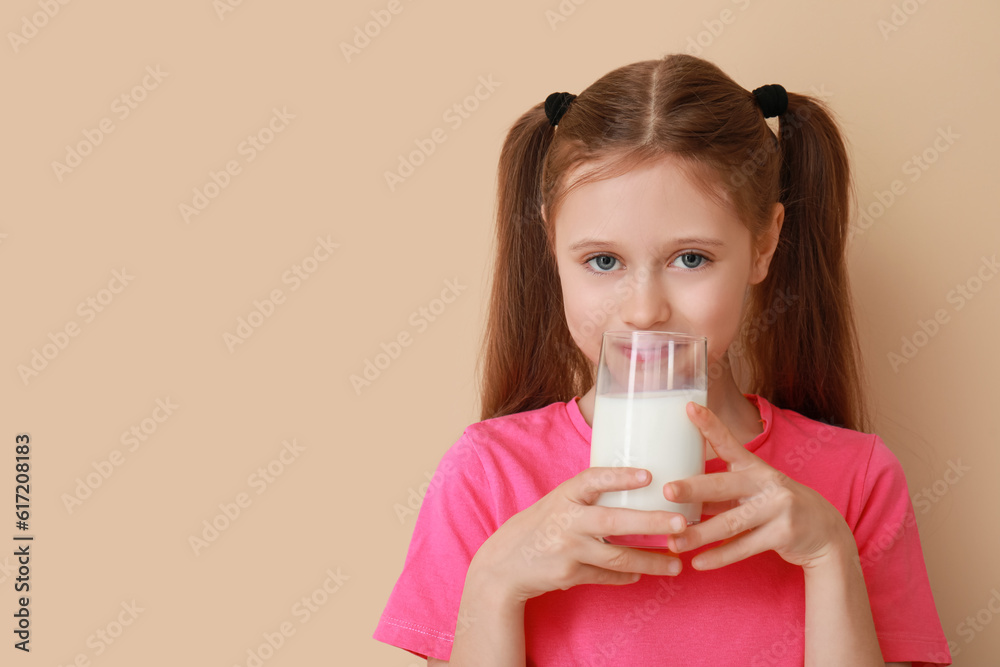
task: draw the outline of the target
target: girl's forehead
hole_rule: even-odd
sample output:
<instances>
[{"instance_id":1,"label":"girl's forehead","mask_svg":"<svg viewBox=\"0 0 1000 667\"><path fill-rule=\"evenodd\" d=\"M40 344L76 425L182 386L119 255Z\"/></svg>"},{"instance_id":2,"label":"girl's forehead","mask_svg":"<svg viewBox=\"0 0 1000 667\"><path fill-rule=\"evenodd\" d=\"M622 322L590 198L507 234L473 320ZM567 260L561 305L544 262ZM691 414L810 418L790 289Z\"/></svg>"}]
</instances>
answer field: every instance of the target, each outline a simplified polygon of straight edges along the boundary
<instances>
[{"instance_id":1,"label":"girl's forehead","mask_svg":"<svg viewBox=\"0 0 1000 667\"><path fill-rule=\"evenodd\" d=\"M712 168L697 161L669 153L657 156L632 159L620 156L609 156L602 159L580 162L565 172L561 180L561 197L563 201L582 190L590 197L609 197L628 191L635 195L643 191L661 192L671 192L678 196L711 201L724 208L730 206L730 197L719 174Z\"/></svg>"},{"instance_id":2,"label":"girl's forehead","mask_svg":"<svg viewBox=\"0 0 1000 667\"><path fill-rule=\"evenodd\" d=\"M556 221L557 226L577 228L613 227L618 228L644 227L651 225L650 229L681 226L688 228L713 228L720 234L733 225L743 226L730 206L718 196L714 196L682 165L670 160L659 160L631 168L623 173L598 180L580 183L567 191L560 206Z\"/></svg>"}]
</instances>

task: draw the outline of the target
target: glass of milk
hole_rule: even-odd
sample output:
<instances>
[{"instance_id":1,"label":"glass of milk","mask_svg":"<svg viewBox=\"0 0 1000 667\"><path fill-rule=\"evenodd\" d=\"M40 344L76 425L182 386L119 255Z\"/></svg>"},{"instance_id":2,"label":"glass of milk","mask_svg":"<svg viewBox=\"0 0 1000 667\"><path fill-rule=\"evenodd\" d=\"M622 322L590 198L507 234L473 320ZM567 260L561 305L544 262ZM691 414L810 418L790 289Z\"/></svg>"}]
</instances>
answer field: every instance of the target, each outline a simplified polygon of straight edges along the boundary
<instances>
[{"instance_id":1,"label":"glass of milk","mask_svg":"<svg viewBox=\"0 0 1000 667\"><path fill-rule=\"evenodd\" d=\"M665 500L662 487L668 482L705 473L705 452L703 438L686 413L686 404L691 401L707 407L707 337L660 331L605 331L597 372L590 466L625 466L643 468L651 471L652 481L642 488L602 493L595 504L609 507L678 512L686 517L689 525L701 522L701 503L678 504ZM666 548L667 535L612 535L604 538L608 543L635 547Z\"/></svg>"}]
</instances>

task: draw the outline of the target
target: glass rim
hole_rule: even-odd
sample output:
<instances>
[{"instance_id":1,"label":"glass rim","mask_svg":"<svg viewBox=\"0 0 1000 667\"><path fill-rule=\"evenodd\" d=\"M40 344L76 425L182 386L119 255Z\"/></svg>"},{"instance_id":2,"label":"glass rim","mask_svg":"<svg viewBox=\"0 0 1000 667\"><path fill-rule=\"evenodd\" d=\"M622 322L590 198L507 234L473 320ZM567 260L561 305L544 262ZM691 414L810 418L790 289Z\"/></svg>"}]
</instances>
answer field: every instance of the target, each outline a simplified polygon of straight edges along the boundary
<instances>
[{"instance_id":1,"label":"glass rim","mask_svg":"<svg viewBox=\"0 0 1000 667\"><path fill-rule=\"evenodd\" d=\"M676 339L683 339L689 341L707 341L707 337L670 331L652 330L609 330L603 332L602 339L610 337L615 338L626 338L631 339L636 336L655 334L659 335L666 334Z\"/></svg>"}]
</instances>

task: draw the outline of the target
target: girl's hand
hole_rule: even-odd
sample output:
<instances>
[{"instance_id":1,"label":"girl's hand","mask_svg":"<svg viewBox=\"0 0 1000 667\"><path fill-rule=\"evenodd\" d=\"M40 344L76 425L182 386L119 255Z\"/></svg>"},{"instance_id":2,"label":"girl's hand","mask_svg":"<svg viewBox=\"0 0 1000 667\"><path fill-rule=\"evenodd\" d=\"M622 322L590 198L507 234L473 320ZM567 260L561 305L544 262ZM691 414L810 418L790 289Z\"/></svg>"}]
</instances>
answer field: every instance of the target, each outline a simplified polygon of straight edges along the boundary
<instances>
[{"instance_id":1,"label":"girl's hand","mask_svg":"<svg viewBox=\"0 0 1000 667\"><path fill-rule=\"evenodd\" d=\"M476 552L469 571L496 590L496 586L512 601L521 602L555 589L566 589L581 584L601 584L622 585L637 582L640 573L655 575L676 575L682 567L678 558L661 553L609 544L600 539L605 536L631 534L664 534L678 532L687 525L683 515L663 510L652 511L594 506L601 492L640 488L650 483L651 475L644 469L632 467L590 467L565 481L527 508L509 518ZM646 473L642 481L636 475Z\"/></svg>"},{"instance_id":2,"label":"girl's hand","mask_svg":"<svg viewBox=\"0 0 1000 667\"><path fill-rule=\"evenodd\" d=\"M845 545L856 550L853 535L839 511L818 492L790 478L744 448L717 416L708 409L691 402L687 406L687 414L721 459L727 462L727 472L698 475L665 484L663 493L666 499L676 503L704 502L703 513L716 515L670 538L670 550L678 554L722 539L724 544L704 551L692 559L692 566L699 570L715 569L772 549L787 562L807 568L830 554L833 548Z\"/></svg>"}]
</instances>

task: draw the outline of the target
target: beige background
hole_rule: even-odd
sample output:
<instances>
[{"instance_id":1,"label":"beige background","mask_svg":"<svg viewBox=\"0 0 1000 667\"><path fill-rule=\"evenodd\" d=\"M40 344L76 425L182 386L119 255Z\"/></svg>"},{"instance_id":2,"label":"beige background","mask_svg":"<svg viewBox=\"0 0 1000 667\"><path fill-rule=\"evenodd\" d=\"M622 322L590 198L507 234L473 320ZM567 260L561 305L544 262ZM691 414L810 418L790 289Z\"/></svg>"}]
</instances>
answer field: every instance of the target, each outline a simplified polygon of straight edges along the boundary
<instances>
[{"instance_id":1,"label":"beige background","mask_svg":"<svg viewBox=\"0 0 1000 667\"><path fill-rule=\"evenodd\" d=\"M31 434L31 654L12 650L14 556L0 557L3 664L93 665L244 665L270 632L295 628L265 665L415 665L423 661L370 638L403 562L415 519L393 511L426 482L442 454L479 415L474 365L487 304L496 162L505 130L522 112L555 90L578 91L615 66L687 49L692 42L747 89L778 81L791 91L821 93L837 112L852 148L859 207L866 209L898 179L901 193L851 243L851 268L879 433L903 462L913 496L926 493L916 513L935 599L958 665L987 665L1000 653L1000 620L984 609L1000 586L997 471L1000 279L974 284L980 262L1000 251L996 209L997 5L991 2L759 2L419 2L402 0L401 10L349 63L341 49L387 2L243 2L222 13L211 0L164 2L16 0L4 4L2 205L0 229L3 328L2 451L5 555L14 551L14 437ZM447 139L392 191L383 175L439 127ZM410 344L359 393L349 381L392 340L408 332ZM908 362L893 369L888 358L941 308L949 318ZM231 161L240 171L188 222L179 209ZM275 289L284 301L231 351L225 339ZM52 165L102 125L114 127L72 171L58 175ZM457 127L443 115L474 92L481 76L499 84ZM196 554L189 540L201 532L239 498L248 506ZM120 611L133 602L142 610L109 645L96 632L117 632ZM980 290L959 309L947 294L969 280ZM977 613L994 621L969 638L960 625ZM436 302L449 279L465 287L451 303ZM21 377L36 351L51 357L37 374ZM242 142L257 134L267 143L251 162ZM323 601L306 619L295 605L310 596ZM145 440L131 449L122 432L146 427ZM318 236L339 247L311 262ZM314 272L296 285L288 273L298 264ZM917 173L908 161L926 151L930 164ZM77 308L89 298L105 300L100 313ZM268 135L275 108L291 117ZM302 448L278 464L285 440ZM434 320L418 325L420 308L435 308ZM67 507L81 482L91 495ZM157 399L177 405L169 416L157 409ZM262 486L257 469L280 472ZM112 272L133 276L123 290ZM946 477L951 463L971 469ZM166 73L157 84L146 67ZM951 127L952 142L934 140Z\"/></svg>"}]
</instances>

